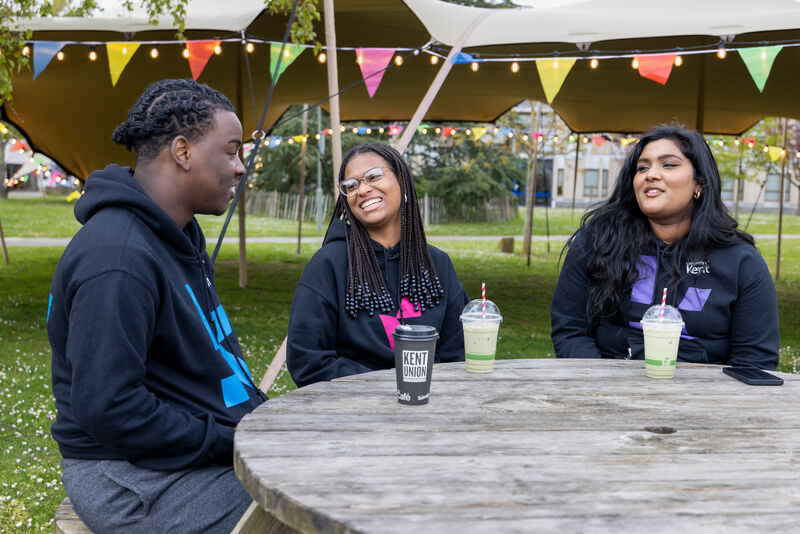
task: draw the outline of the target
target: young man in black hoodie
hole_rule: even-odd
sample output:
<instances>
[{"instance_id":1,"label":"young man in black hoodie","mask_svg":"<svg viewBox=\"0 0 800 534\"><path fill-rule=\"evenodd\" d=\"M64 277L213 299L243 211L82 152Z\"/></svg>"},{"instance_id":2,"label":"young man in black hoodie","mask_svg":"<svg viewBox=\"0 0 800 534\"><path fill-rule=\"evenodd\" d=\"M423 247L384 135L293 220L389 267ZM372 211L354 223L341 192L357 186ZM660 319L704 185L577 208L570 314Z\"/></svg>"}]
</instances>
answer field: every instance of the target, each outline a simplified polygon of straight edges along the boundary
<instances>
[{"instance_id":1,"label":"young man in black hoodie","mask_svg":"<svg viewBox=\"0 0 800 534\"><path fill-rule=\"evenodd\" d=\"M255 385L217 293L205 239L194 214L223 214L245 169L238 155L242 140L242 128L227 97L207 86L188 80L160 80L145 90L111 138L117 143L136 150L136 170L111 165L88 176L85 193L75 207L76 217L83 225L64 252L53 278L47 327L53 353L52 369L57 418L51 429L63 457L63 483L79 516L94 532L230 532L251 502L232 469L233 431L239 420L267 398Z\"/></svg>"}]
</instances>

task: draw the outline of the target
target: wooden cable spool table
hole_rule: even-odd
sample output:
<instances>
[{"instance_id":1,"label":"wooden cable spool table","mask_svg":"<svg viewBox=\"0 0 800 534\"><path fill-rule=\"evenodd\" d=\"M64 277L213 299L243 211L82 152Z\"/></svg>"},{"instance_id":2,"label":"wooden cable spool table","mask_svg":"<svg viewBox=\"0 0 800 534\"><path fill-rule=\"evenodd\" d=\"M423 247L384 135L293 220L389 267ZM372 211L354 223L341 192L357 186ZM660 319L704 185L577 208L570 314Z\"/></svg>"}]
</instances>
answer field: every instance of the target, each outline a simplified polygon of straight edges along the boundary
<instances>
[{"instance_id":1,"label":"wooden cable spool table","mask_svg":"<svg viewBox=\"0 0 800 534\"><path fill-rule=\"evenodd\" d=\"M749 386L723 374L720 366L679 364L672 380L647 379L642 361L525 359L497 361L493 374L468 374L463 363L435 365L429 405L407 406L396 402L395 370L378 371L305 387L268 401L240 422L235 437L235 469L245 488L261 506L286 525L303 532L415 533L420 532L648 532L792 532L800 525L800 375L780 373L785 385L775 387Z\"/></svg>"}]
</instances>

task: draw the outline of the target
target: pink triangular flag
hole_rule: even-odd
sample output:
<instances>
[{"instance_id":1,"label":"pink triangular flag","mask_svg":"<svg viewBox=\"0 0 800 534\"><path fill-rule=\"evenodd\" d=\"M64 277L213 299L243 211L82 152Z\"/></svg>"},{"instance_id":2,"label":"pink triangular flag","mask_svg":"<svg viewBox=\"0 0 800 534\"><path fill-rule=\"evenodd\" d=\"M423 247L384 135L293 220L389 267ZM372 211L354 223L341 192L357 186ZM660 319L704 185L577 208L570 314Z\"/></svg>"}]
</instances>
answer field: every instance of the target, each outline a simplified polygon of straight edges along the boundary
<instances>
[{"instance_id":1,"label":"pink triangular flag","mask_svg":"<svg viewBox=\"0 0 800 534\"><path fill-rule=\"evenodd\" d=\"M606 139L602 136L593 136L592 139L593 143L597 146L602 146Z\"/></svg>"},{"instance_id":2,"label":"pink triangular flag","mask_svg":"<svg viewBox=\"0 0 800 534\"><path fill-rule=\"evenodd\" d=\"M356 48L356 55L369 97L372 98L380 84L386 68L394 55L396 49L380 48Z\"/></svg>"},{"instance_id":3,"label":"pink triangular flag","mask_svg":"<svg viewBox=\"0 0 800 534\"><path fill-rule=\"evenodd\" d=\"M187 41L186 45L189 55L188 60L192 74L193 79L197 80L201 74L214 51L216 46L220 45L221 41L216 40L210 41Z\"/></svg>"},{"instance_id":4,"label":"pink triangular flag","mask_svg":"<svg viewBox=\"0 0 800 534\"><path fill-rule=\"evenodd\" d=\"M667 54L665 55L648 55L638 57L638 71L641 76L656 82L662 85L665 85L669 77L675 60L676 54Z\"/></svg>"}]
</instances>

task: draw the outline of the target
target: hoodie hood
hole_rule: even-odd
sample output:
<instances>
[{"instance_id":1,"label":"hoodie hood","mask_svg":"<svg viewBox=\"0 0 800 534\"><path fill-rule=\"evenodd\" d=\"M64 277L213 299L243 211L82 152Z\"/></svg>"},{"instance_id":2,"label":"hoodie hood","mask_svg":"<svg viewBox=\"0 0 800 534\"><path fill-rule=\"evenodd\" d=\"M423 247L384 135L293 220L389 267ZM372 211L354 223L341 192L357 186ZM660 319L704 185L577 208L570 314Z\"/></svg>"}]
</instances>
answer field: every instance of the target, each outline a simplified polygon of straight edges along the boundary
<instances>
[{"instance_id":1,"label":"hoodie hood","mask_svg":"<svg viewBox=\"0 0 800 534\"><path fill-rule=\"evenodd\" d=\"M205 239L195 218L182 230L172 218L149 197L135 178L133 169L112 164L103 169L90 174L86 182L85 192L78 201L74 209L75 217L81 224L85 224L103 210L124 207L135 214L149 227L165 241L182 253L196 256L197 251L205 251Z\"/></svg>"}]
</instances>

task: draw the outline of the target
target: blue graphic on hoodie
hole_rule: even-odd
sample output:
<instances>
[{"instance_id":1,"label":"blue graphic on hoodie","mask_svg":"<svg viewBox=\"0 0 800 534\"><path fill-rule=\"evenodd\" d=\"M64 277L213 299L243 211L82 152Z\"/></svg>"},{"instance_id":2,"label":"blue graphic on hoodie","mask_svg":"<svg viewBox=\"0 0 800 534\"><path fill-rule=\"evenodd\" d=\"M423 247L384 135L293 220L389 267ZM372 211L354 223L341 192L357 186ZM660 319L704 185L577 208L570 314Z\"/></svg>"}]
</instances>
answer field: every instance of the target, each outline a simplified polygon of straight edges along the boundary
<instances>
[{"instance_id":1,"label":"blue graphic on hoodie","mask_svg":"<svg viewBox=\"0 0 800 534\"><path fill-rule=\"evenodd\" d=\"M215 327L213 331L196 297L188 283L185 287L191 298L203 323L215 349L219 351L233 372L231 376L221 379L221 386L223 397L226 407L231 407L249 400L249 396L244 386L253 388L249 369L244 361L227 351L221 344L224 339L232 333L232 328L222 305L211 311L210 315Z\"/></svg>"}]
</instances>

